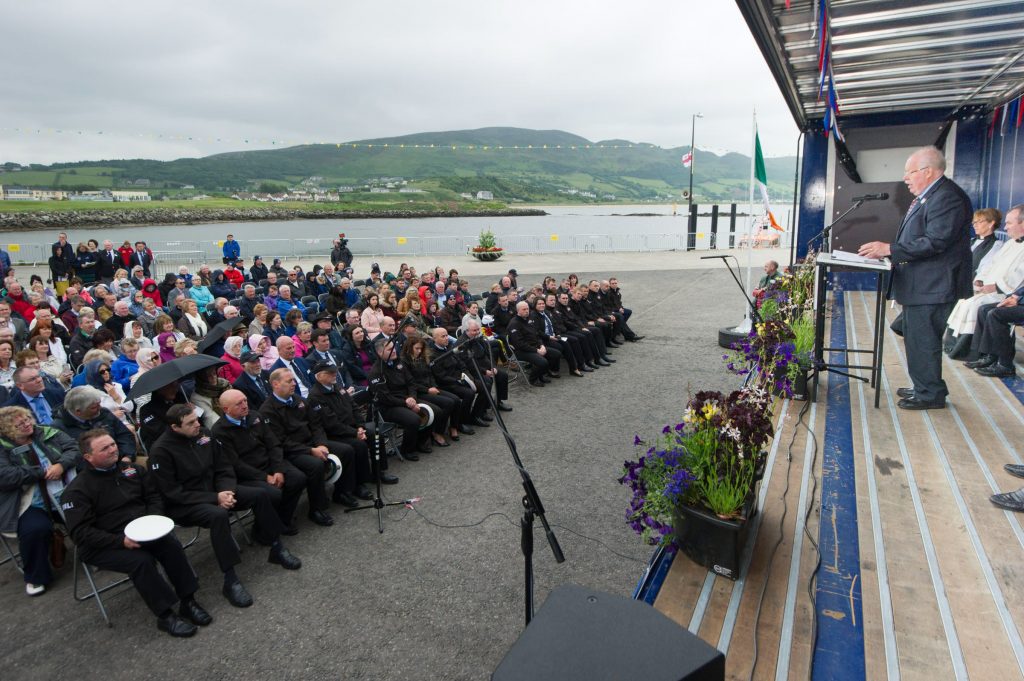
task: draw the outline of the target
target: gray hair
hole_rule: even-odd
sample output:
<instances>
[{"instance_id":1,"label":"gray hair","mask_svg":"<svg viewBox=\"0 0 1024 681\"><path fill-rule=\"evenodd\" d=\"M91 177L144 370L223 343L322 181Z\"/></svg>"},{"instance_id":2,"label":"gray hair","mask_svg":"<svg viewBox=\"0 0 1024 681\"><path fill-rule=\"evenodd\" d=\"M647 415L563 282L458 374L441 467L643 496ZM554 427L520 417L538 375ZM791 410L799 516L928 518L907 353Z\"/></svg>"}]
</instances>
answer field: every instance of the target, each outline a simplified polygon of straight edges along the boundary
<instances>
[{"instance_id":1,"label":"gray hair","mask_svg":"<svg viewBox=\"0 0 1024 681\"><path fill-rule=\"evenodd\" d=\"M933 168L943 172L946 170L946 160L942 152L936 146L926 146L917 150L913 155L920 159L920 163L925 167Z\"/></svg>"},{"instance_id":2,"label":"gray hair","mask_svg":"<svg viewBox=\"0 0 1024 681\"><path fill-rule=\"evenodd\" d=\"M71 388L65 396L64 403L64 409L71 414L75 414L101 401L104 395L97 389L91 386L80 386Z\"/></svg>"}]
</instances>

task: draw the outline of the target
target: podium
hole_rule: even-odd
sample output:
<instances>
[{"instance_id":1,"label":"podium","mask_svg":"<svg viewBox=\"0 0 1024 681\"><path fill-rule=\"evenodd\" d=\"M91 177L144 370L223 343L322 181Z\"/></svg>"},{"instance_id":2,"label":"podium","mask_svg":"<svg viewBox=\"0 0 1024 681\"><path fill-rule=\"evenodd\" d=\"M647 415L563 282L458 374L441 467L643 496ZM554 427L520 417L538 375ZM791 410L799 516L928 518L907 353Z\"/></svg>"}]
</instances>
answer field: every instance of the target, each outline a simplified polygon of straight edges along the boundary
<instances>
[{"instance_id":1,"label":"podium","mask_svg":"<svg viewBox=\"0 0 1024 681\"><path fill-rule=\"evenodd\" d=\"M883 348L884 350L885 294L891 265L888 261L878 262L857 261L836 257L829 253L822 252L816 258L815 295L815 331L813 364L814 374L810 389L810 400L816 401L819 378L822 371L829 371L851 378L869 382L875 392L874 407L879 408ZM874 333L871 350L825 347L826 298L828 274L840 269L876 274ZM825 363L825 352L840 352L847 355L845 363ZM867 355L870 359L870 364L851 364L849 354ZM848 373L852 369L870 369L870 379Z\"/></svg>"}]
</instances>

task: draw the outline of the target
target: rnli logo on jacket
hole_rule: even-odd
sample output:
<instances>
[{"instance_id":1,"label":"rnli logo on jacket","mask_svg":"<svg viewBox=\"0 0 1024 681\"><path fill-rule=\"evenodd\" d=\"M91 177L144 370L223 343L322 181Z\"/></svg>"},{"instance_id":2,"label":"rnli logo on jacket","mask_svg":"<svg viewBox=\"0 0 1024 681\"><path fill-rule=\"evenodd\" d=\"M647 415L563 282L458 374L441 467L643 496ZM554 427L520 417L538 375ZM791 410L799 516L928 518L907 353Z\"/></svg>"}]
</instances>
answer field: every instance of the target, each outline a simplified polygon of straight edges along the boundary
<instances>
[{"instance_id":1,"label":"rnli logo on jacket","mask_svg":"<svg viewBox=\"0 0 1024 681\"><path fill-rule=\"evenodd\" d=\"M401 363L397 363L395 366L396 368L400 370L403 369L403 364Z\"/></svg>"},{"instance_id":2,"label":"rnli logo on jacket","mask_svg":"<svg viewBox=\"0 0 1024 681\"><path fill-rule=\"evenodd\" d=\"M62 510L66 511L74 509L74 507L73 502L68 501L70 502L66 502L61 505Z\"/></svg>"},{"instance_id":3,"label":"rnli logo on jacket","mask_svg":"<svg viewBox=\"0 0 1024 681\"><path fill-rule=\"evenodd\" d=\"M205 445L211 441L211 438L207 436L202 436L204 437L200 437L197 441L197 444L201 446Z\"/></svg>"},{"instance_id":4,"label":"rnli logo on jacket","mask_svg":"<svg viewBox=\"0 0 1024 681\"><path fill-rule=\"evenodd\" d=\"M125 478L134 478L137 474L137 470L133 467L128 467L123 469L122 473Z\"/></svg>"}]
</instances>

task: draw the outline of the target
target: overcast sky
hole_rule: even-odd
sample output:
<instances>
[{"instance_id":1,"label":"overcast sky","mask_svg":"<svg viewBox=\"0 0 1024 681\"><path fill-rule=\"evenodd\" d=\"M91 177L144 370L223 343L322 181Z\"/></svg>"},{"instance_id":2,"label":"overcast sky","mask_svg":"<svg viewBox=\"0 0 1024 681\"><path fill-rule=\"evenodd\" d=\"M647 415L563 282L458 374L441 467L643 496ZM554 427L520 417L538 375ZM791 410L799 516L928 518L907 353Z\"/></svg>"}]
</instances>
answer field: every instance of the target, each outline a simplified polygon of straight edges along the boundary
<instances>
[{"instance_id":1,"label":"overcast sky","mask_svg":"<svg viewBox=\"0 0 1024 681\"><path fill-rule=\"evenodd\" d=\"M797 130L733 0L447 0L364 2L229 0L166 3L63 0L7 4L2 35L5 72L0 81L0 161L44 163L136 157L168 159L275 146L270 143L340 142L421 132L504 126L565 130L593 140L622 139L671 147L689 145L692 113L701 112L696 135L697 148L750 153L752 110L757 109L762 146L767 156L794 154Z\"/></svg>"}]
</instances>

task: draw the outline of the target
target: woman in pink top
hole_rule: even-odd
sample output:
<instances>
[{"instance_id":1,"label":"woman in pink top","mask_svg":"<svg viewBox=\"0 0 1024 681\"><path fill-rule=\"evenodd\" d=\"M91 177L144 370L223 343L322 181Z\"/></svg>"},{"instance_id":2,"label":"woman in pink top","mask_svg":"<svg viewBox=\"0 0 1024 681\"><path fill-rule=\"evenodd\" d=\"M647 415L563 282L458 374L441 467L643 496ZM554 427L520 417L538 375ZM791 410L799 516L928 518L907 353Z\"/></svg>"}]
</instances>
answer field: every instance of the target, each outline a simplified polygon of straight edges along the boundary
<instances>
[{"instance_id":1,"label":"woman in pink top","mask_svg":"<svg viewBox=\"0 0 1024 681\"><path fill-rule=\"evenodd\" d=\"M379 297L375 294L371 294L368 298L368 305L363 311L361 317L361 325L365 331L368 337L373 337L380 333L380 324L383 320L385 316L384 312L379 305Z\"/></svg>"}]
</instances>

